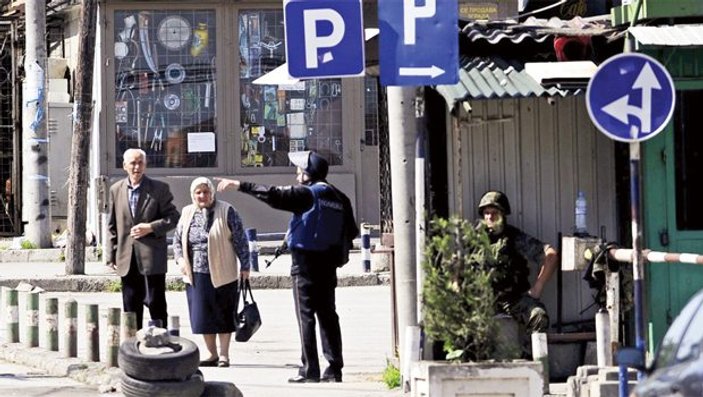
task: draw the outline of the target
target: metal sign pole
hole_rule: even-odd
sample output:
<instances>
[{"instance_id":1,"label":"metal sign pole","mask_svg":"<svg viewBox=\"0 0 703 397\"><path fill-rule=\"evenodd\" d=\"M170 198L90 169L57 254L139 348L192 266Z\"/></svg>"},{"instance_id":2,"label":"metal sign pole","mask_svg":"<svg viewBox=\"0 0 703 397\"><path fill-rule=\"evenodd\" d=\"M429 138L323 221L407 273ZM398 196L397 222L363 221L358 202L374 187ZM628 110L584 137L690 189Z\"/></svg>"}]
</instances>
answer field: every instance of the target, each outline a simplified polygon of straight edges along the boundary
<instances>
[{"instance_id":1,"label":"metal sign pole","mask_svg":"<svg viewBox=\"0 0 703 397\"><path fill-rule=\"evenodd\" d=\"M636 348L644 353L646 349L644 333L643 288L644 277L643 273L642 236L640 225L640 142L632 142L630 145L630 190L631 212L632 243L633 249L632 256L634 287L634 302L635 318ZM639 370L638 378L642 378L644 374Z\"/></svg>"}]
</instances>

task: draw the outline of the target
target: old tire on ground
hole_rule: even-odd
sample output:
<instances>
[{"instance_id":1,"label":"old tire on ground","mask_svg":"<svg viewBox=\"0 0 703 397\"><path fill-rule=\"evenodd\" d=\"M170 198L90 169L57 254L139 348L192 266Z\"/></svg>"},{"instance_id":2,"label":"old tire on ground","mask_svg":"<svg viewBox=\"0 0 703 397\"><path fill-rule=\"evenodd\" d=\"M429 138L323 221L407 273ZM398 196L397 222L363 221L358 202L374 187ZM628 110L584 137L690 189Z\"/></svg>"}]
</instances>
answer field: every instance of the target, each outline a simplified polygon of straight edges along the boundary
<instances>
[{"instance_id":1,"label":"old tire on ground","mask_svg":"<svg viewBox=\"0 0 703 397\"><path fill-rule=\"evenodd\" d=\"M205 389L205 384L202 375L195 374L182 381L145 381L136 379L126 375L122 375L121 388L122 393L127 397L200 397Z\"/></svg>"},{"instance_id":2,"label":"old tire on ground","mask_svg":"<svg viewBox=\"0 0 703 397\"><path fill-rule=\"evenodd\" d=\"M170 340L173 345L181 346L179 350L173 352L153 355L143 354L139 351L139 341L135 338L129 338L119 346L118 365L124 373L132 378L145 381L183 380L195 373L199 365L199 353L196 343L182 337L171 336Z\"/></svg>"}]
</instances>

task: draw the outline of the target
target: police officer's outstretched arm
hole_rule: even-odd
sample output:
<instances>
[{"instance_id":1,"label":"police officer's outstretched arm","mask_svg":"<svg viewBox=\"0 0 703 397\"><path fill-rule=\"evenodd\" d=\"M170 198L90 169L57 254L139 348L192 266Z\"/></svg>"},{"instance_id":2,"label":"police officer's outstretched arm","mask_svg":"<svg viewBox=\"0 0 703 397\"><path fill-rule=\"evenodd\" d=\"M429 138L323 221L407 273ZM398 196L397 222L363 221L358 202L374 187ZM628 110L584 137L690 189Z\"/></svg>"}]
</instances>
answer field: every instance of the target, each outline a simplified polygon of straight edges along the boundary
<instances>
[{"instance_id":1,"label":"police officer's outstretched arm","mask_svg":"<svg viewBox=\"0 0 703 397\"><path fill-rule=\"evenodd\" d=\"M311 207L313 203L313 196L310 190L302 185L290 186L274 186L262 185L234 179L220 178L216 177L217 185L217 191L222 192L230 190L236 190L250 195L268 204L273 208L296 213L300 213L305 211Z\"/></svg>"}]
</instances>

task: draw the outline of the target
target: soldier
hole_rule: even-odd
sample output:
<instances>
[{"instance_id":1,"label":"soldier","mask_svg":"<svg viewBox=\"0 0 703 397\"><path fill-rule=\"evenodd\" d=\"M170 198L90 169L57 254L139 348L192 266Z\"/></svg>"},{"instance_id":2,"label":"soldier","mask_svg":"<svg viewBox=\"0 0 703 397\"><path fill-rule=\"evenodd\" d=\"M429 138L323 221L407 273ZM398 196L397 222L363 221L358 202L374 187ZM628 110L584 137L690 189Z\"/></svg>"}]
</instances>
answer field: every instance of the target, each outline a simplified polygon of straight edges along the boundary
<instances>
[{"instance_id":1,"label":"soldier","mask_svg":"<svg viewBox=\"0 0 703 397\"><path fill-rule=\"evenodd\" d=\"M502 243L503 245L493 285L497 302L497 312L511 315L529 334L537 332L546 332L549 326L549 318L544 305L540 300L544 287L556 269L557 263L557 251L550 245L542 242L508 223L506 218L511 212L509 201L506 195L499 191L489 191L482 196L477 210L481 218L477 223L477 227L486 229L492 244ZM534 285L529 284L529 263L541 265Z\"/></svg>"}]
</instances>

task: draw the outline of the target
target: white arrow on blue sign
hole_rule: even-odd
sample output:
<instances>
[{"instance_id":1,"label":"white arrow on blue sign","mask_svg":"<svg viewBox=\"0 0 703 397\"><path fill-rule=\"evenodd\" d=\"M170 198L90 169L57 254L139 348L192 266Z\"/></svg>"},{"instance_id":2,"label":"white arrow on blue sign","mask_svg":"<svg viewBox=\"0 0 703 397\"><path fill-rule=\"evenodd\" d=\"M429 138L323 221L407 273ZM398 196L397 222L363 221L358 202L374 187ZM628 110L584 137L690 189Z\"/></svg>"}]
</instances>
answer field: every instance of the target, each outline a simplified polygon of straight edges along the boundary
<instances>
[{"instance_id":1,"label":"white arrow on blue sign","mask_svg":"<svg viewBox=\"0 0 703 397\"><path fill-rule=\"evenodd\" d=\"M615 140L625 142L639 142L652 138L664 129L672 117L675 105L675 87L671 76L664 66L652 57L639 53L623 53L610 58L600 66L590 81L587 90L587 107L590 118L601 132Z\"/></svg>"},{"instance_id":2,"label":"white arrow on blue sign","mask_svg":"<svg viewBox=\"0 0 703 397\"><path fill-rule=\"evenodd\" d=\"M284 10L286 45L286 57L290 76L297 78L316 78L364 75L365 69L362 0L285 0Z\"/></svg>"},{"instance_id":3,"label":"white arrow on blue sign","mask_svg":"<svg viewBox=\"0 0 703 397\"><path fill-rule=\"evenodd\" d=\"M421 85L454 84L458 82L458 0L386 0L378 2L379 31L379 59L381 83L385 85Z\"/></svg>"}]
</instances>

